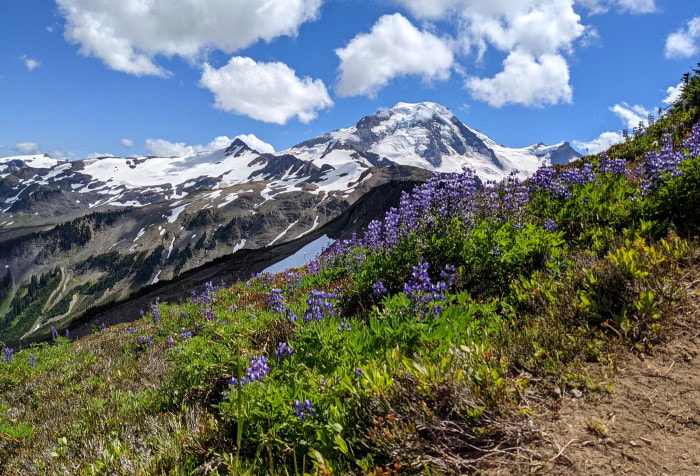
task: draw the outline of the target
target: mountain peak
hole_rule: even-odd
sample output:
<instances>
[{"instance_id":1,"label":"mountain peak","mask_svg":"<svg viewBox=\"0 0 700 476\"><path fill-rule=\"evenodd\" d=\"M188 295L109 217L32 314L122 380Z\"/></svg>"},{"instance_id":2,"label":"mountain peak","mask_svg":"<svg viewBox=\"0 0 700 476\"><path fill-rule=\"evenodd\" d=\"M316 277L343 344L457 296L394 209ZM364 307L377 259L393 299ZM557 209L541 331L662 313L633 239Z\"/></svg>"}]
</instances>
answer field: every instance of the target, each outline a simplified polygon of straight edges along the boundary
<instances>
[{"instance_id":1,"label":"mountain peak","mask_svg":"<svg viewBox=\"0 0 700 476\"><path fill-rule=\"evenodd\" d=\"M242 134L235 137L232 145L237 142L241 142L251 150L261 154L265 153L274 154L276 149L270 144L263 141L253 134Z\"/></svg>"},{"instance_id":2,"label":"mountain peak","mask_svg":"<svg viewBox=\"0 0 700 476\"><path fill-rule=\"evenodd\" d=\"M392 108L380 111L377 115L381 118L388 118L393 116L402 122L423 122L432 120L435 116L439 116L444 120L451 120L454 115L450 109L440 104L433 102L422 102L416 103L398 102Z\"/></svg>"}]
</instances>

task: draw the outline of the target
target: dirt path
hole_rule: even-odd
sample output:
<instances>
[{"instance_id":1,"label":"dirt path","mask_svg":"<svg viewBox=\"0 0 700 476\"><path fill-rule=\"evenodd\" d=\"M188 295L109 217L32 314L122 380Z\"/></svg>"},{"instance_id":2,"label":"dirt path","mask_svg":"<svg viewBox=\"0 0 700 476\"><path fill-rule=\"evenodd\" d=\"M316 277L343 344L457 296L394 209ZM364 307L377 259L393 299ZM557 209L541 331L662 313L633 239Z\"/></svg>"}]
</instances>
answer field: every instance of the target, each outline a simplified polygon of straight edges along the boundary
<instances>
[{"instance_id":1,"label":"dirt path","mask_svg":"<svg viewBox=\"0 0 700 476\"><path fill-rule=\"evenodd\" d=\"M653 355L640 356L629 352L619 356L616 371L612 381L614 386L612 393L603 392L588 394L579 399L566 395L560 402L561 406L552 418L546 418L540 424L547 444L537 449L537 453L545 456L539 470L545 474L566 474L599 475L622 474L645 475L700 475L700 280L694 272L694 281L690 281L689 298L674 314L673 320L667 323L667 341L656 348Z\"/></svg>"}]
</instances>

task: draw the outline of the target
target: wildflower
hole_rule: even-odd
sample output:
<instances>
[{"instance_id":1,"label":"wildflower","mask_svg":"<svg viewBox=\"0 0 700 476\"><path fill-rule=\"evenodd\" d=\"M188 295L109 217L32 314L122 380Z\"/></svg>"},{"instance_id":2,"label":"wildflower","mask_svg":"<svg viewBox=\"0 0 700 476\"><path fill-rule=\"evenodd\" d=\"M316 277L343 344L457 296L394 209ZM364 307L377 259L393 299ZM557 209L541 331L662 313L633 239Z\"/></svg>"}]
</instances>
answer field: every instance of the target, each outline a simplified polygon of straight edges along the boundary
<instances>
[{"instance_id":1,"label":"wildflower","mask_svg":"<svg viewBox=\"0 0 700 476\"><path fill-rule=\"evenodd\" d=\"M210 307L209 307L205 309L205 313L204 316L207 321L213 321L215 318L213 309Z\"/></svg>"},{"instance_id":2,"label":"wildflower","mask_svg":"<svg viewBox=\"0 0 700 476\"><path fill-rule=\"evenodd\" d=\"M175 341L173 337L172 336L168 336L166 340L166 345L165 343L166 348L171 348L175 345Z\"/></svg>"},{"instance_id":3,"label":"wildflower","mask_svg":"<svg viewBox=\"0 0 700 476\"><path fill-rule=\"evenodd\" d=\"M1 359L4 362L10 362L13 360L15 352L13 348L6 347L4 350L4 354Z\"/></svg>"},{"instance_id":4,"label":"wildflower","mask_svg":"<svg viewBox=\"0 0 700 476\"><path fill-rule=\"evenodd\" d=\"M351 327L351 323L344 321L342 321L338 328L338 331L341 332L345 331L349 332L352 330Z\"/></svg>"},{"instance_id":5,"label":"wildflower","mask_svg":"<svg viewBox=\"0 0 700 476\"><path fill-rule=\"evenodd\" d=\"M145 336L146 337L142 336L137 337L137 344L145 347L153 344L152 337L151 335L147 335Z\"/></svg>"},{"instance_id":6,"label":"wildflower","mask_svg":"<svg viewBox=\"0 0 700 476\"><path fill-rule=\"evenodd\" d=\"M193 336L192 332L183 327L183 328L180 329L180 333L182 340L190 338Z\"/></svg>"},{"instance_id":7,"label":"wildflower","mask_svg":"<svg viewBox=\"0 0 700 476\"><path fill-rule=\"evenodd\" d=\"M240 382L241 386L251 382L261 380L269 373L270 369L267 363L267 358L263 357L253 357L250 364L245 377L242 378ZM229 382L230 385L234 386L238 384L238 379L234 377Z\"/></svg>"},{"instance_id":8,"label":"wildflower","mask_svg":"<svg viewBox=\"0 0 700 476\"><path fill-rule=\"evenodd\" d=\"M302 422L307 416L312 416L316 415L313 404L306 398L303 402L296 400L292 407L295 410L294 415L296 417Z\"/></svg>"},{"instance_id":9,"label":"wildflower","mask_svg":"<svg viewBox=\"0 0 700 476\"><path fill-rule=\"evenodd\" d=\"M70 338L70 333L69 329L66 329L64 334L65 338Z\"/></svg>"},{"instance_id":10,"label":"wildflower","mask_svg":"<svg viewBox=\"0 0 700 476\"><path fill-rule=\"evenodd\" d=\"M37 358L36 356L32 354L29 358L29 362L30 368L35 368L37 362Z\"/></svg>"},{"instance_id":11,"label":"wildflower","mask_svg":"<svg viewBox=\"0 0 700 476\"><path fill-rule=\"evenodd\" d=\"M384 294L388 291L387 290L382 280L379 280L371 286L372 290L372 294L375 296L379 296Z\"/></svg>"},{"instance_id":12,"label":"wildflower","mask_svg":"<svg viewBox=\"0 0 700 476\"><path fill-rule=\"evenodd\" d=\"M285 356L291 356L294 352L292 348L285 342L279 342L277 352L273 355L279 360L277 361L282 361Z\"/></svg>"},{"instance_id":13,"label":"wildflower","mask_svg":"<svg viewBox=\"0 0 700 476\"><path fill-rule=\"evenodd\" d=\"M278 288L274 288L267 296L267 304L269 309L276 313L280 314L284 313L285 307L284 297L282 293L282 290Z\"/></svg>"},{"instance_id":14,"label":"wildflower","mask_svg":"<svg viewBox=\"0 0 700 476\"><path fill-rule=\"evenodd\" d=\"M359 377L363 375L363 372L361 368L360 367L356 367L355 372L355 377Z\"/></svg>"},{"instance_id":15,"label":"wildflower","mask_svg":"<svg viewBox=\"0 0 700 476\"><path fill-rule=\"evenodd\" d=\"M134 335L138 332L137 331L135 328L131 327L130 327L127 329L130 334Z\"/></svg>"},{"instance_id":16,"label":"wildflower","mask_svg":"<svg viewBox=\"0 0 700 476\"><path fill-rule=\"evenodd\" d=\"M338 299L337 294L325 292L324 291L312 290L309 297L306 302L308 306L305 315L304 321L309 322L314 319L319 320L323 318L327 314L334 315L334 310L332 300Z\"/></svg>"},{"instance_id":17,"label":"wildflower","mask_svg":"<svg viewBox=\"0 0 700 476\"><path fill-rule=\"evenodd\" d=\"M557 223L550 219L546 219L543 225L544 229L549 232L554 232L557 228L556 224Z\"/></svg>"},{"instance_id":18,"label":"wildflower","mask_svg":"<svg viewBox=\"0 0 700 476\"><path fill-rule=\"evenodd\" d=\"M58 333L56 329L52 325L50 332L51 332L51 336L52 340L56 340L58 337Z\"/></svg>"}]
</instances>

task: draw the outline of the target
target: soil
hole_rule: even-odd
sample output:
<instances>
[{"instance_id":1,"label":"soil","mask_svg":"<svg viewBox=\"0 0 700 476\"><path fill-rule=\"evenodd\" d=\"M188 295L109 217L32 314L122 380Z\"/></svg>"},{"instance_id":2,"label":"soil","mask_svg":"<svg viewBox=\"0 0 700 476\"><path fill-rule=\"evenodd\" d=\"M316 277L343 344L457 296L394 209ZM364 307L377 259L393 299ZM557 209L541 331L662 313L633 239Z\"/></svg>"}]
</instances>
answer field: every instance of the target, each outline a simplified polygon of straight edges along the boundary
<instances>
[{"instance_id":1,"label":"soil","mask_svg":"<svg viewBox=\"0 0 700 476\"><path fill-rule=\"evenodd\" d=\"M573 396L568 394L563 397L554 413L543 417L539 424L543 440L531 449L538 456L529 469L546 474L572 474L599 475L622 474L645 475L700 475L700 272L694 270L684 280L688 288L688 296L666 324L665 343L658 345L651 354L624 352L617 357L611 392L602 391Z\"/></svg>"}]
</instances>

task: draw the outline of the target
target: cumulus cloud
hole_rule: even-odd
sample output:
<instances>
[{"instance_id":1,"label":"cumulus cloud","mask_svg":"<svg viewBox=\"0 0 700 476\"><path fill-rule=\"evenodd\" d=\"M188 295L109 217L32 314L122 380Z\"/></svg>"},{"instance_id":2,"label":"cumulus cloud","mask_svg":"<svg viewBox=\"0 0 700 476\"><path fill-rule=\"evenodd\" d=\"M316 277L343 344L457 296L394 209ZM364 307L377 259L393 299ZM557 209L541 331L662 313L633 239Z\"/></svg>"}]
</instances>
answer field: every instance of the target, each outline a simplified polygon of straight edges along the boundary
<instances>
[{"instance_id":1,"label":"cumulus cloud","mask_svg":"<svg viewBox=\"0 0 700 476\"><path fill-rule=\"evenodd\" d=\"M569 75L568 66L564 58L560 55L548 54L536 57L516 51L507 56L504 62L504 69L492 78L469 78L466 83L468 88L476 99L482 100L495 107L500 107L506 104L519 104L539 107L560 102L572 102L572 89L569 83Z\"/></svg>"},{"instance_id":2,"label":"cumulus cloud","mask_svg":"<svg viewBox=\"0 0 700 476\"><path fill-rule=\"evenodd\" d=\"M180 157L187 156L206 151L212 151L227 148L234 140L239 139L255 150L261 153L274 153L275 150L273 146L261 140L251 133L246 135L239 135L233 138L226 136L218 136L206 145L188 145L183 142L171 142L164 139L146 139L145 148L153 155L161 157Z\"/></svg>"},{"instance_id":3,"label":"cumulus cloud","mask_svg":"<svg viewBox=\"0 0 700 476\"><path fill-rule=\"evenodd\" d=\"M218 70L205 63L200 85L210 90L214 95L216 108L226 111L246 115L257 120L273 123L284 124L295 116L302 122L307 123L317 117L317 111L333 105L325 85L320 79L313 79L309 77L299 78L293 69L281 62L258 62L246 57L232 57L226 65Z\"/></svg>"},{"instance_id":4,"label":"cumulus cloud","mask_svg":"<svg viewBox=\"0 0 700 476\"><path fill-rule=\"evenodd\" d=\"M123 147L130 148L134 146L134 141L128 138L124 138L120 140L120 143Z\"/></svg>"},{"instance_id":5,"label":"cumulus cloud","mask_svg":"<svg viewBox=\"0 0 700 476\"><path fill-rule=\"evenodd\" d=\"M593 14L605 13L612 9L622 12L625 12L635 14L643 14L657 12L656 0L576 0L576 3L581 5L588 9Z\"/></svg>"},{"instance_id":6,"label":"cumulus cloud","mask_svg":"<svg viewBox=\"0 0 700 476\"><path fill-rule=\"evenodd\" d=\"M687 23L686 27L681 28L667 37L665 44L665 49L664 53L666 58L671 59L695 57L700 51L700 16L692 19Z\"/></svg>"},{"instance_id":7,"label":"cumulus cloud","mask_svg":"<svg viewBox=\"0 0 700 476\"><path fill-rule=\"evenodd\" d=\"M453 53L445 41L428 32L417 29L402 14L384 15L377 21L368 34L358 34L346 46L335 51L340 59L340 75L336 90L337 94L342 97L361 95L372 97L393 78L404 75L418 75L427 81L448 79L454 60Z\"/></svg>"},{"instance_id":8,"label":"cumulus cloud","mask_svg":"<svg viewBox=\"0 0 700 476\"><path fill-rule=\"evenodd\" d=\"M640 105L630 105L625 102L615 105L609 108L609 110L615 113L621 121L625 124L628 129L632 129L639 126L640 121L646 123L648 116L653 112Z\"/></svg>"},{"instance_id":9,"label":"cumulus cloud","mask_svg":"<svg viewBox=\"0 0 700 476\"><path fill-rule=\"evenodd\" d=\"M246 47L260 40L269 41L280 36L295 36L302 24L317 18L323 0L197 0L155 0L143 1L133 0L111 1L79 0L57 0L60 12L66 21L64 36L69 41L79 45L82 55L98 57L111 69L139 76L144 75L167 76L171 73L154 62L155 55L171 56L176 55L193 60L212 48L231 53Z\"/></svg>"},{"instance_id":10,"label":"cumulus cloud","mask_svg":"<svg viewBox=\"0 0 700 476\"><path fill-rule=\"evenodd\" d=\"M639 126L640 122L646 123L649 115L653 112L640 105L632 105L625 102L609 107L609 110L617 115L620 120L625 126L626 129L631 130ZM589 154L596 154L608 149L612 145L620 143L624 141L624 137L621 132L608 131L602 133L600 136L590 141L582 141L576 140L572 141L574 147ZM674 88L670 86L669 90Z\"/></svg>"},{"instance_id":11,"label":"cumulus cloud","mask_svg":"<svg viewBox=\"0 0 700 476\"><path fill-rule=\"evenodd\" d=\"M502 71L489 78L475 77L467 78L464 85L475 97L497 107L507 104L519 104L529 106L540 106L572 101L572 90L569 84L569 68L563 55L571 51L575 42L585 35L587 29L581 22L581 18L574 10L572 0L520 0L516 2L505 0L439 0L428 2L421 0L395 0L418 18L428 20L450 20L459 26L459 37L455 40L465 51L474 50L480 60L489 46L506 53ZM515 85L519 90L511 90Z\"/></svg>"},{"instance_id":12,"label":"cumulus cloud","mask_svg":"<svg viewBox=\"0 0 700 476\"><path fill-rule=\"evenodd\" d=\"M21 55L20 59L25 65L28 70L31 71L40 67L42 65L41 64L38 60L31 58L26 55Z\"/></svg>"},{"instance_id":13,"label":"cumulus cloud","mask_svg":"<svg viewBox=\"0 0 700 476\"><path fill-rule=\"evenodd\" d=\"M26 141L24 142L19 142L15 144L14 149L18 154L23 155L39 155L45 153L56 159L66 159L66 154L59 149L55 149L47 152L42 149L39 142L35 141Z\"/></svg>"},{"instance_id":14,"label":"cumulus cloud","mask_svg":"<svg viewBox=\"0 0 700 476\"><path fill-rule=\"evenodd\" d=\"M94 159L106 157L115 157L113 154L109 153L104 153L94 152L89 154L85 157L88 159Z\"/></svg>"},{"instance_id":15,"label":"cumulus cloud","mask_svg":"<svg viewBox=\"0 0 700 476\"><path fill-rule=\"evenodd\" d=\"M574 140L572 143L574 147L588 154L597 154L606 150L613 145L623 142L624 138L620 132L603 132L599 137L589 142Z\"/></svg>"},{"instance_id":16,"label":"cumulus cloud","mask_svg":"<svg viewBox=\"0 0 700 476\"><path fill-rule=\"evenodd\" d=\"M681 82L675 86L669 86L666 90L666 97L661 101L666 104L671 105L677 101L680 97L682 93L683 89L684 83Z\"/></svg>"},{"instance_id":17,"label":"cumulus cloud","mask_svg":"<svg viewBox=\"0 0 700 476\"><path fill-rule=\"evenodd\" d=\"M33 141L27 141L25 142L20 142L15 144L15 150L19 153L23 155L27 155L40 154L41 152L40 143Z\"/></svg>"}]
</instances>

